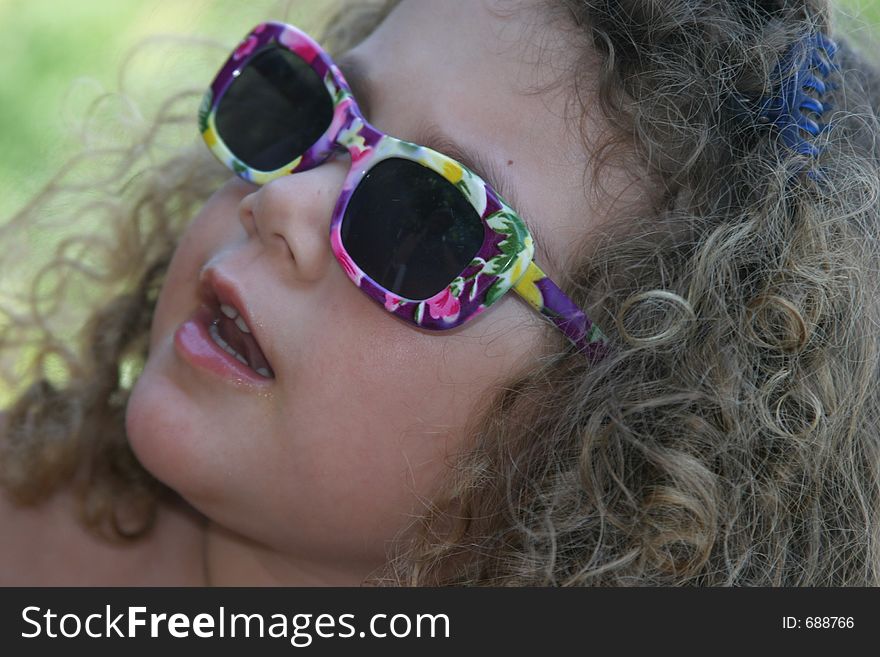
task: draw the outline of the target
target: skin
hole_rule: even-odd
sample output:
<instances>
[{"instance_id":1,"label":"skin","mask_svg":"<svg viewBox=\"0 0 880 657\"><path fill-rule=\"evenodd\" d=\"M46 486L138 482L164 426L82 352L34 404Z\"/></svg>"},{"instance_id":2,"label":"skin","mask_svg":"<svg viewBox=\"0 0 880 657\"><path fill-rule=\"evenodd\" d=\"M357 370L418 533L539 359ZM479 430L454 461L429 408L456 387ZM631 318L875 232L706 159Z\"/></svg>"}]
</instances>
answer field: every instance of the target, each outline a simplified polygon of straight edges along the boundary
<instances>
[{"instance_id":1,"label":"skin","mask_svg":"<svg viewBox=\"0 0 880 657\"><path fill-rule=\"evenodd\" d=\"M449 467L450 457L465 446L464 424L517 369L525 366L552 332L542 318L512 293L473 321L444 334L419 330L396 319L352 285L333 256L329 242L329 220L350 162L345 154L311 171L283 178L259 188L234 178L221 188L192 221L172 261L152 325L150 356L128 406L127 426L132 448L145 467L175 490L204 517L204 573L211 584L355 585L384 562L388 545L423 507ZM583 190L587 158L575 127L566 121L565 89L532 94L538 84L555 81L570 58L564 32L541 23L528 8L506 14L498 2L405 0L353 54L368 69L369 120L387 133L419 143L427 121L452 139L482 153L510 178L519 211L539 228L547 251L561 262L571 241L582 236L602 214ZM238 284L276 378L268 390L256 390L193 368L174 351L173 332L196 310L199 273L210 265ZM538 261L545 271L558 277L557 262Z\"/></svg>"}]
</instances>

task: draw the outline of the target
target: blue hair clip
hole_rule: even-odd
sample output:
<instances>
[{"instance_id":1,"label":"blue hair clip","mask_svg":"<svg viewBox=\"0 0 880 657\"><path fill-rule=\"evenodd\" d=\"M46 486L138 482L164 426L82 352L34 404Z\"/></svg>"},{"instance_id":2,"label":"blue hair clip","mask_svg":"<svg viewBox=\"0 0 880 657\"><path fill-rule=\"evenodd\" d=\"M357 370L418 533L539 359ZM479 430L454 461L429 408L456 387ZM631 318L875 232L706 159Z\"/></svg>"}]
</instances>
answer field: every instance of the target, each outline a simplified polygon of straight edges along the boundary
<instances>
[{"instance_id":1,"label":"blue hair clip","mask_svg":"<svg viewBox=\"0 0 880 657\"><path fill-rule=\"evenodd\" d=\"M837 86L828 80L838 69L834 57L838 49L836 44L824 34L818 33L808 35L794 44L778 64L771 77L774 95L760 99L757 114L758 122L776 126L785 145L797 153L815 158L820 154L820 148L812 141L831 126L822 122L822 116L832 108L824 98L825 94Z\"/></svg>"}]
</instances>

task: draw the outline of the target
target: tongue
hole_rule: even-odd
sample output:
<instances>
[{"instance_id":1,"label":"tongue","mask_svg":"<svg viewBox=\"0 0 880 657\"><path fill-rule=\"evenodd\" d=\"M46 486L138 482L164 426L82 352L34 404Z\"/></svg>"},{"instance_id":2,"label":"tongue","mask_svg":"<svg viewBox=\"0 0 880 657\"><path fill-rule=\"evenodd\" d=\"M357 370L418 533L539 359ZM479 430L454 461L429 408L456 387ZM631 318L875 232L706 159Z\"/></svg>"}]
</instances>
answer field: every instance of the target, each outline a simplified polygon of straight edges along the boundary
<instances>
[{"instance_id":1,"label":"tongue","mask_svg":"<svg viewBox=\"0 0 880 657\"><path fill-rule=\"evenodd\" d=\"M271 377L274 377L274 373L261 349L252 334L243 333L236 325L234 321L229 319L222 314L220 320L218 327L218 331L221 337L234 349L245 357L252 369L266 368L269 372Z\"/></svg>"}]
</instances>

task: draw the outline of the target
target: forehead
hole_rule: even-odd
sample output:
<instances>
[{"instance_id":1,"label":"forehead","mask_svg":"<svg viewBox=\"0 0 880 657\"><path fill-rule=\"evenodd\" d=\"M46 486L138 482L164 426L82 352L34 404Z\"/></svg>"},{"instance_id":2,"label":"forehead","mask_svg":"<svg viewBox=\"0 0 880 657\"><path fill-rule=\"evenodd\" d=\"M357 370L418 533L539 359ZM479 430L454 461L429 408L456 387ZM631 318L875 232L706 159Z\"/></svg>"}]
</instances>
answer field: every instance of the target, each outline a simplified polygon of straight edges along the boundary
<instances>
[{"instance_id":1,"label":"forehead","mask_svg":"<svg viewBox=\"0 0 880 657\"><path fill-rule=\"evenodd\" d=\"M566 120L570 86L564 76L575 56L562 31L551 27L532 3L479 0L403 0L373 34L351 52L367 75L370 96L368 118L378 128L400 138L421 142L425 132L438 132L491 160L493 169L501 169L516 192L508 199L536 230L535 240L559 263L568 243L582 235L585 227L585 181L586 159L577 122ZM538 263L553 272L555 262Z\"/></svg>"}]
</instances>

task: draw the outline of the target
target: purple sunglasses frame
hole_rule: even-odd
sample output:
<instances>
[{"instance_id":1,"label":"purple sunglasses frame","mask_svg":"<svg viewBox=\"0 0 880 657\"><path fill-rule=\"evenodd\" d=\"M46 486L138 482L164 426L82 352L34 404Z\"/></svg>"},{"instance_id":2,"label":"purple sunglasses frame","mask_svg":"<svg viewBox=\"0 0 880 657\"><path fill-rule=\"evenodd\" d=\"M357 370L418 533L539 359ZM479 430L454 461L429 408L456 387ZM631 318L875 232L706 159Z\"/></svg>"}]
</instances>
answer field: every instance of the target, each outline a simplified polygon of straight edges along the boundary
<instances>
[{"instance_id":1,"label":"purple sunglasses frame","mask_svg":"<svg viewBox=\"0 0 880 657\"><path fill-rule=\"evenodd\" d=\"M485 181L457 161L431 149L387 135L370 125L364 118L345 79L331 57L310 36L290 25L268 21L255 27L235 49L215 77L199 108L199 127L204 140L216 157L242 179L261 185L284 175L305 171L320 165L341 147L349 152L352 162L333 212L330 229L331 249L347 275L370 298L401 319L417 327L435 331L452 329L475 317L511 289L554 324L594 363L608 354L608 339L587 316L534 262L534 242L523 220ZM407 299L394 294L364 273L346 251L341 238L342 220L353 193L366 174L378 163L393 157L416 162L440 174L463 193L482 220L485 239L473 260L445 289L428 299ZM333 102L333 119L325 132L306 152L273 171L261 171L250 167L233 154L216 130L215 115L224 95L244 68L266 48L274 45L285 48L304 60L322 79Z\"/></svg>"}]
</instances>

